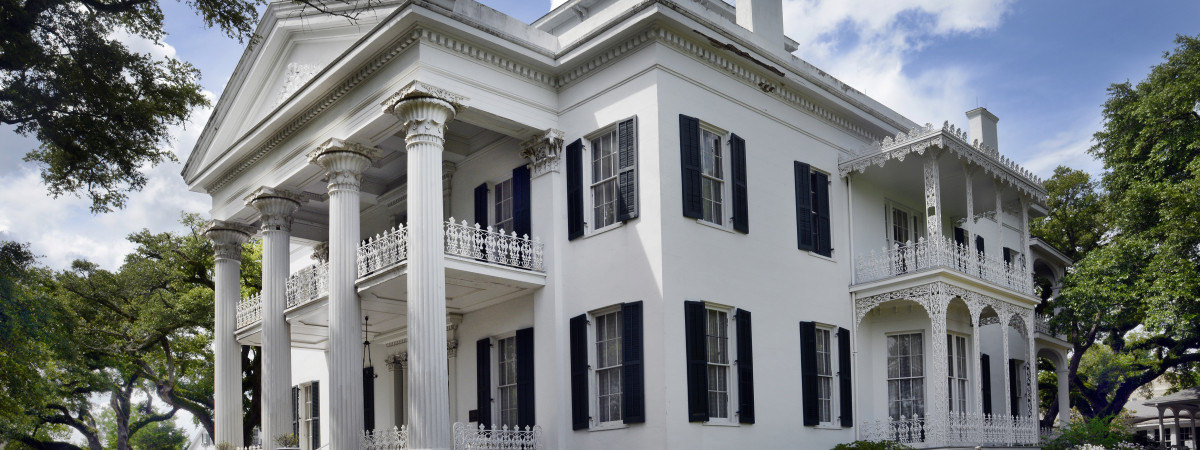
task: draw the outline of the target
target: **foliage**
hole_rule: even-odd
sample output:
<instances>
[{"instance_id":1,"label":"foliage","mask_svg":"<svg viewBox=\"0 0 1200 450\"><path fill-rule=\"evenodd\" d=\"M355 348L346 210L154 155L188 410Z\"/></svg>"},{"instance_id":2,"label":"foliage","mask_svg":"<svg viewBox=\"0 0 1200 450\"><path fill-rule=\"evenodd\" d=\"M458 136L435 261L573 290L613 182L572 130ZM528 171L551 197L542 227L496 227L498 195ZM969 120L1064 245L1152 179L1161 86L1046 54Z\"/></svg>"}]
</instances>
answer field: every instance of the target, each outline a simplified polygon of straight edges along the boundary
<instances>
[{"instance_id":1,"label":"foliage","mask_svg":"<svg viewBox=\"0 0 1200 450\"><path fill-rule=\"evenodd\" d=\"M129 447L135 450L182 449L187 443L187 437L184 431L178 427L174 418L167 420L153 422L143 427L136 433L129 437ZM113 410L109 409L100 414L100 421L99 425L105 436L106 449L115 449L117 441L117 431L116 416ZM152 408L150 401L142 404L134 411L135 419L140 417L148 408Z\"/></svg>"},{"instance_id":2,"label":"foliage","mask_svg":"<svg viewBox=\"0 0 1200 450\"><path fill-rule=\"evenodd\" d=\"M838 444L832 450L911 450L912 447L892 441L872 441L860 440L849 443Z\"/></svg>"},{"instance_id":3,"label":"foliage","mask_svg":"<svg viewBox=\"0 0 1200 450\"><path fill-rule=\"evenodd\" d=\"M278 444L283 447L293 447L298 446L299 442L298 436L292 433L284 433L276 436L274 440Z\"/></svg>"},{"instance_id":4,"label":"foliage","mask_svg":"<svg viewBox=\"0 0 1200 450\"><path fill-rule=\"evenodd\" d=\"M216 449L219 450L235 450L235 448L231 443L227 442L221 442L216 444Z\"/></svg>"},{"instance_id":5,"label":"foliage","mask_svg":"<svg viewBox=\"0 0 1200 450\"><path fill-rule=\"evenodd\" d=\"M1050 325L1074 346L1068 368L1074 406L1086 417L1104 419L1119 413L1134 391L1169 372L1172 380L1185 382L1196 378L1192 372L1200 362L1200 273L1200 110L1200 39L1180 36L1175 51L1164 54L1164 62L1152 68L1146 79L1134 85L1127 82L1111 85L1103 111L1105 122L1090 152L1104 163L1105 172L1098 186L1074 171L1059 169L1049 183L1052 206L1063 209L1033 227L1039 236L1078 258L1075 265L1062 282L1061 295L1050 305L1058 310Z\"/></svg>"},{"instance_id":6,"label":"foliage","mask_svg":"<svg viewBox=\"0 0 1200 450\"><path fill-rule=\"evenodd\" d=\"M1042 442L1042 449L1047 450L1064 450L1084 448L1099 448L1112 450L1121 449L1138 449L1142 447L1134 443L1134 434L1127 428L1125 420L1114 420L1112 416L1103 418L1075 419L1060 429L1062 433L1047 442Z\"/></svg>"}]
</instances>

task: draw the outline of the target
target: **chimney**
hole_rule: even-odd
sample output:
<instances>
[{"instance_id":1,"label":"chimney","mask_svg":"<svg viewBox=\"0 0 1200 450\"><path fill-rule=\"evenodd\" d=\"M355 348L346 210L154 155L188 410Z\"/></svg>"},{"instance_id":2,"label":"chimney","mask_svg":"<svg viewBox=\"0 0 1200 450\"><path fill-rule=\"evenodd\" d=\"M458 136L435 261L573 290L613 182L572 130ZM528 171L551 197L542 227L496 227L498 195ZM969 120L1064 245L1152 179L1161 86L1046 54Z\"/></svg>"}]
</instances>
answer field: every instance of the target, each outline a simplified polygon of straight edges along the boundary
<instances>
[{"instance_id":1,"label":"chimney","mask_svg":"<svg viewBox=\"0 0 1200 450\"><path fill-rule=\"evenodd\" d=\"M784 44L782 0L738 0L735 8L737 24L744 28L753 32L761 37L771 45L770 50L784 50Z\"/></svg>"},{"instance_id":2,"label":"chimney","mask_svg":"<svg viewBox=\"0 0 1200 450\"><path fill-rule=\"evenodd\" d=\"M972 141L977 140L981 143L988 146L994 150L998 150L997 127L997 123L999 119L985 108L981 107L969 111L965 113L969 120L969 135Z\"/></svg>"}]
</instances>

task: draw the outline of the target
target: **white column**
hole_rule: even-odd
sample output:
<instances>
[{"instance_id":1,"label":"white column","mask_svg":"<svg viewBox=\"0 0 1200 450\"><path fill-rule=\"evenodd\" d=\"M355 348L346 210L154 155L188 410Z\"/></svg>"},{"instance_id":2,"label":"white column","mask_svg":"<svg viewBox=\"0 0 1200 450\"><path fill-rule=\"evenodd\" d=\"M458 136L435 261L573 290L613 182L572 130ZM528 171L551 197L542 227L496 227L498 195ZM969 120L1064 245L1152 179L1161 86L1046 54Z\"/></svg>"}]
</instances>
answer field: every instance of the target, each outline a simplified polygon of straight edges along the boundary
<instances>
[{"instance_id":1,"label":"white column","mask_svg":"<svg viewBox=\"0 0 1200 450\"><path fill-rule=\"evenodd\" d=\"M243 446L242 388L241 347L235 337L237 305L240 301L240 270L242 245L251 235L253 231L249 226L214 219L205 229L204 233L213 242L215 259L214 290L215 297L214 338L214 412L215 443L229 443L236 447Z\"/></svg>"},{"instance_id":2,"label":"white column","mask_svg":"<svg viewBox=\"0 0 1200 450\"><path fill-rule=\"evenodd\" d=\"M1026 311L1024 316L1025 328L1025 334L1027 345L1026 354L1026 358L1028 377L1025 390L1027 407L1029 412L1030 417L1037 418L1038 412L1037 393L1037 362L1035 342L1035 327L1036 319L1034 310L1031 309Z\"/></svg>"},{"instance_id":3,"label":"white column","mask_svg":"<svg viewBox=\"0 0 1200 450\"><path fill-rule=\"evenodd\" d=\"M974 255L973 250L975 235L974 203L973 190L973 176L974 170L969 167L967 163L963 163L965 183L966 211L966 217L964 221L964 244L967 250L966 255ZM978 261L974 258L968 258L968 265L967 269L969 274L979 274L977 267Z\"/></svg>"},{"instance_id":4,"label":"white column","mask_svg":"<svg viewBox=\"0 0 1200 450\"><path fill-rule=\"evenodd\" d=\"M1009 364L1010 356L1009 347L1011 314L1006 310L998 311L1001 334L1002 346L1002 357L1000 364L1002 368L1004 395L1002 401L1003 408L1001 409L1006 419L1017 413L1011 410L1011 389Z\"/></svg>"},{"instance_id":5,"label":"white column","mask_svg":"<svg viewBox=\"0 0 1200 450\"><path fill-rule=\"evenodd\" d=\"M385 112L399 117L404 130L407 153L408 216L409 228L407 281L408 297L407 310L409 366L409 449L449 449L452 445L452 429L449 420L449 405L446 331L445 269L442 176L442 158L445 130L448 123L462 107L463 98L418 82L412 82L384 102Z\"/></svg>"},{"instance_id":6,"label":"white column","mask_svg":"<svg viewBox=\"0 0 1200 450\"><path fill-rule=\"evenodd\" d=\"M1026 291L1026 293L1033 293L1032 270L1032 261L1030 247L1029 216L1028 212L1030 205L1029 201L1022 196L1019 201L1021 225L1021 263L1013 262L1020 269Z\"/></svg>"},{"instance_id":7,"label":"white column","mask_svg":"<svg viewBox=\"0 0 1200 450\"><path fill-rule=\"evenodd\" d=\"M359 188L361 184L361 174L380 154L379 150L339 139L330 139L308 154L310 161L323 167L327 171L330 209L329 224L329 352L330 395L325 398L330 406L330 449L357 449L365 425L362 370L363 366L362 329L362 314L355 283L357 276L357 248L360 237L360 207Z\"/></svg>"},{"instance_id":8,"label":"white column","mask_svg":"<svg viewBox=\"0 0 1200 450\"><path fill-rule=\"evenodd\" d=\"M928 150L924 164L925 209L922 213L927 226L928 239L942 239L942 218L940 188L940 171L938 161L939 155L937 151Z\"/></svg>"},{"instance_id":9,"label":"white column","mask_svg":"<svg viewBox=\"0 0 1200 450\"><path fill-rule=\"evenodd\" d=\"M949 420L948 400L950 396L948 378L948 361L946 309L950 300L946 294L940 292L933 294L934 298L927 306L931 322L931 359L925 368L931 379L927 403L926 426L930 428L931 442L937 446L952 444L947 441Z\"/></svg>"},{"instance_id":10,"label":"white column","mask_svg":"<svg viewBox=\"0 0 1200 450\"><path fill-rule=\"evenodd\" d=\"M1056 368L1057 380L1057 399L1059 407L1059 412L1058 421L1060 427L1065 426L1069 423L1070 417L1069 388L1069 372L1066 367ZM1065 366L1065 357L1058 363Z\"/></svg>"},{"instance_id":11,"label":"white column","mask_svg":"<svg viewBox=\"0 0 1200 450\"><path fill-rule=\"evenodd\" d=\"M561 273L558 252L562 247L559 243L566 243L566 221L554 216L566 210L565 177L560 168L563 157L563 131L548 129L533 136L522 144L522 156L529 160L531 171L531 209L532 234L541 238L544 243L544 267L547 274L546 285L533 293L534 325L540 335L547 338L534 340L534 352L538 355L552 355L553 360L568 361L568 318L564 305L563 286L555 275ZM569 372L559 370L556 364L536 364L535 379L536 423L552 430L570 430ZM562 433L547 433L546 448L564 448L565 444L559 440ZM647 308L652 308L651 302L647 302Z\"/></svg>"},{"instance_id":12,"label":"white column","mask_svg":"<svg viewBox=\"0 0 1200 450\"><path fill-rule=\"evenodd\" d=\"M996 232L996 247L1000 252L1004 247L1003 234L1003 220L1002 197L1002 191L1003 185L997 181L993 181L995 193L995 210Z\"/></svg>"},{"instance_id":13,"label":"white column","mask_svg":"<svg viewBox=\"0 0 1200 450\"><path fill-rule=\"evenodd\" d=\"M257 209L261 217L261 231L263 236L262 277L262 326L263 374L261 382L263 400L261 429L264 449L273 449L277 447L275 437L292 432L290 333L290 326L285 319L286 301L286 282L289 274L290 252L290 227L292 223L292 215L300 206L299 197L292 193L263 186L245 198L246 204Z\"/></svg>"},{"instance_id":14,"label":"white column","mask_svg":"<svg viewBox=\"0 0 1200 450\"><path fill-rule=\"evenodd\" d=\"M980 335L982 332L982 312L973 317L974 325L972 332L972 347L974 351L971 363L973 371L973 376L972 383L975 401L973 411L976 414L983 415L983 402L982 393L983 389L982 378L982 365L981 361L982 353L980 345Z\"/></svg>"},{"instance_id":15,"label":"white column","mask_svg":"<svg viewBox=\"0 0 1200 450\"><path fill-rule=\"evenodd\" d=\"M1180 439L1179 418L1179 413L1178 409L1172 409L1173 415L1172 429L1171 440L1171 448L1178 448L1181 441Z\"/></svg>"}]
</instances>

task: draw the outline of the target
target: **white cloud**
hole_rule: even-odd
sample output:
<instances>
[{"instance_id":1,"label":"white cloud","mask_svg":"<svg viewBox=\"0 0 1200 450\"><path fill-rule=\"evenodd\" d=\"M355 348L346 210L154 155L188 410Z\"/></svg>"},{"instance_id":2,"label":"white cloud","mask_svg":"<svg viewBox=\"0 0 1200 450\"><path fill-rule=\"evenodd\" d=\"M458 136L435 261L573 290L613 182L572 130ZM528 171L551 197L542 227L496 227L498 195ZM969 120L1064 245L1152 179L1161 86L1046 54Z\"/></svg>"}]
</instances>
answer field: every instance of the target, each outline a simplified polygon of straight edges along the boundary
<instances>
[{"instance_id":1,"label":"white cloud","mask_svg":"<svg viewBox=\"0 0 1200 450\"><path fill-rule=\"evenodd\" d=\"M149 54L157 59L166 58L172 58L176 56L176 49L172 46L164 41L156 42L143 37L134 35L122 30L119 30L112 33L111 37L122 43L133 52L141 54Z\"/></svg>"},{"instance_id":2,"label":"white cloud","mask_svg":"<svg viewBox=\"0 0 1200 450\"><path fill-rule=\"evenodd\" d=\"M787 35L799 43L798 56L919 123L934 122L960 117L963 111L974 103L973 72L970 68L948 62L934 67L916 68L907 65L911 55L937 39L992 30L999 26L1012 0L881 0L784 0L784 26Z\"/></svg>"},{"instance_id":3,"label":"white cloud","mask_svg":"<svg viewBox=\"0 0 1200 450\"><path fill-rule=\"evenodd\" d=\"M1093 120L1083 120L1041 141L1034 144L1029 154L1034 155L1020 165L1045 180L1050 177L1056 167L1063 165L1090 173L1097 178L1103 173L1103 163L1087 152L1093 144L1092 135L1100 121L1098 117Z\"/></svg>"}]
</instances>

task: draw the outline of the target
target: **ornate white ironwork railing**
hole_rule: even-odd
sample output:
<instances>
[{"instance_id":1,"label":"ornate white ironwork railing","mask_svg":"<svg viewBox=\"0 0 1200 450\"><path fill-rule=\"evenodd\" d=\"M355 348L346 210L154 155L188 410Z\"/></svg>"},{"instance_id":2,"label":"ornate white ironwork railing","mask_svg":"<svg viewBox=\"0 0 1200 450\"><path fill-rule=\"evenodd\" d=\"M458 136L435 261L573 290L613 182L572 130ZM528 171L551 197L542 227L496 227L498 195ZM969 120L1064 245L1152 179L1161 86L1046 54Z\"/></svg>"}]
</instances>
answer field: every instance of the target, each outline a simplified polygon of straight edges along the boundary
<instances>
[{"instance_id":1,"label":"ornate white ironwork railing","mask_svg":"<svg viewBox=\"0 0 1200 450\"><path fill-rule=\"evenodd\" d=\"M257 322L261 320L262 314L261 294L257 293L249 297L244 298L237 306L236 321L236 327L241 328Z\"/></svg>"},{"instance_id":2,"label":"ornate white ironwork railing","mask_svg":"<svg viewBox=\"0 0 1200 450\"><path fill-rule=\"evenodd\" d=\"M250 446L240 447L236 447L237 450L262 450L262 446L256 445L252 445Z\"/></svg>"},{"instance_id":3,"label":"ornate white ironwork railing","mask_svg":"<svg viewBox=\"0 0 1200 450\"><path fill-rule=\"evenodd\" d=\"M869 255L859 255L855 262L856 280L860 283L869 282L935 268L948 268L1027 294L1033 294L1032 276L1026 271L1024 262L1020 256L1015 263L1007 263L1002 259L980 253L964 245L959 245L950 239L941 236L928 239L922 238L915 243L910 241L902 245L897 244L880 252L873 250Z\"/></svg>"},{"instance_id":4,"label":"ornate white ironwork railing","mask_svg":"<svg viewBox=\"0 0 1200 450\"><path fill-rule=\"evenodd\" d=\"M357 254L358 270L358 278L383 270L407 260L407 246L408 230L404 225L400 224L385 232L366 239L359 245Z\"/></svg>"},{"instance_id":5,"label":"ornate white ironwork railing","mask_svg":"<svg viewBox=\"0 0 1200 450\"><path fill-rule=\"evenodd\" d=\"M328 294L328 261L311 265L297 272L288 278L286 285L286 308L291 308L308 303Z\"/></svg>"},{"instance_id":6,"label":"ornate white ironwork railing","mask_svg":"<svg viewBox=\"0 0 1200 450\"><path fill-rule=\"evenodd\" d=\"M515 427L509 430L508 426L487 428L481 425L474 427L461 423L455 423L453 426L455 450L540 450L544 448L542 427L537 425L523 428Z\"/></svg>"},{"instance_id":7,"label":"ornate white ironwork railing","mask_svg":"<svg viewBox=\"0 0 1200 450\"><path fill-rule=\"evenodd\" d=\"M363 450L403 450L408 448L408 431L406 425L389 429L385 429L369 431L365 431L363 435L360 439L360 448Z\"/></svg>"},{"instance_id":8,"label":"ornate white ironwork railing","mask_svg":"<svg viewBox=\"0 0 1200 450\"><path fill-rule=\"evenodd\" d=\"M544 271L543 262L544 245L539 238L531 238L527 235L519 236L514 232L508 233L502 229L495 231L492 227L482 228L479 224L469 225L465 220L457 224L452 216L445 224L445 250L447 254L482 260L493 263L542 272Z\"/></svg>"},{"instance_id":9,"label":"ornate white ironwork railing","mask_svg":"<svg viewBox=\"0 0 1200 450\"><path fill-rule=\"evenodd\" d=\"M865 422L862 426L864 439L893 441L919 448L927 447L958 446L992 446L1037 445L1039 437L1037 418L968 413L950 413L946 419L941 421L920 417L878 420Z\"/></svg>"},{"instance_id":10,"label":"ornate white ironwork railing","mask_svg":"<svg viewBox=\"0 0 1200 450\"><path fill-rule=\"evenodd\" d=\"M1049 321L1050 323L1051 316L1043 314L1037 314L1035 322L1035 331L1046 334L1051 334Z\"/></svg>"}]
</instances>

